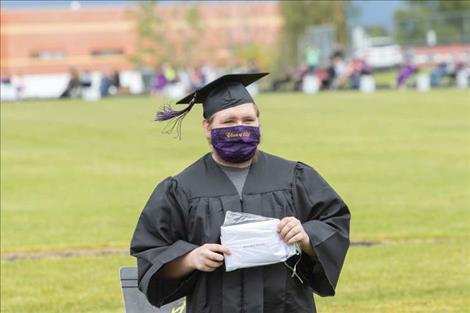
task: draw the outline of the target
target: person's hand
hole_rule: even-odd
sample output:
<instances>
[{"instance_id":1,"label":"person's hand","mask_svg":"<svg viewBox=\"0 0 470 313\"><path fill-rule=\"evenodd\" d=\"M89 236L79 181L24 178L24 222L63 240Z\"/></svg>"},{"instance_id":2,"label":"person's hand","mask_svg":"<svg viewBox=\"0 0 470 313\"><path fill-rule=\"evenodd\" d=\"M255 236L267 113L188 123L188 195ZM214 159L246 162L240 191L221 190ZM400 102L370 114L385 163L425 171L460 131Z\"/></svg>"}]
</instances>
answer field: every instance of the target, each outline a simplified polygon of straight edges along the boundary
<instances>
[{"instance_id":1,"label":"person's hand","mask_svg":"<svg viewBox=\"0 0 470 313\"><path fill-rule=\"evenodd\" d=\"M224 258L224 254L230 254L230 250L222 245L218 244L205 244L191 251L188 255L188 261L191 267L194 269L206 272L211 272L215 270L223 264Z\"/></svg>"},{"instance_id":2,"label":"person's hand","mask_svg":"<svg viewBox=\"0 0 470 313\"><path fill-rule=\"evenodd\" d=\"M309 246L310 240L301 223L297 218L293 217L284 217L278 225L277 230L280 236L280 238L288 244L292 244L297 243L300 245L303 250Z\"/></svg>"}]
</instances>

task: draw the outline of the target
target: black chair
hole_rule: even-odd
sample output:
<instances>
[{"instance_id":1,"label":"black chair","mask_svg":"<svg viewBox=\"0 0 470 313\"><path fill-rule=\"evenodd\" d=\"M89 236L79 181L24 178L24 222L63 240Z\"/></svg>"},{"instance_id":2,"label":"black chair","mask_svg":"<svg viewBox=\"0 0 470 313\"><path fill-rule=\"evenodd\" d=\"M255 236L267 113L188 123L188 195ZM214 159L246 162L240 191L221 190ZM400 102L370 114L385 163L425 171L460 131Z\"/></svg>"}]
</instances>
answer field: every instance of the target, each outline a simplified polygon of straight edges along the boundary
<instances>
[{"instance_id":1,"label":"black chair","mask_svg":"<svg viewBox=\"0 0 470 313\"><path fill-rule=\"evenodd\" d=\"M186 311L185 299L183 298L163 306L161 308L157 308L151 305L147 300L144 294L138 289L137 276L137 268L133 267L120 267L120 278L125 310L126 313L185 313Z\"/></svg>"}]
</instances>

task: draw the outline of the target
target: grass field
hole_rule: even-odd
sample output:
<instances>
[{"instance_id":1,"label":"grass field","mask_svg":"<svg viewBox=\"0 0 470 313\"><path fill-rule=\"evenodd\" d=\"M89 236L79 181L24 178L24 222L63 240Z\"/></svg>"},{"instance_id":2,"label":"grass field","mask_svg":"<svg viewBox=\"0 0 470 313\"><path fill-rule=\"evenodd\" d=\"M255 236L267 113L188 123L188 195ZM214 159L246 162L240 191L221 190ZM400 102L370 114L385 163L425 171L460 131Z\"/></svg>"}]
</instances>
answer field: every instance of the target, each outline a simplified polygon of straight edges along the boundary
<instances>
[{"instance_id":1,"label":"grass field","mask_svg":"<svg viewBox=\"0 0 470 313\"><path fill-rule=\"evenodd\" d=\"M335 298L315 298L320 313L404 312L470 312L470 91L440 90L423 94L412 91L384 91L370 95L346 92L326 93L310 96L295 94L266 94L256 98L261 110L262 138L261 149L291 159L301 160L316 168L348 203L352 212L352 241L378 241L377 245L351 247ZM152 121L156 110L164 101L147 98L120 98L95 102L69 101L30 101L1 104L1 312L123 312L118 277L119 266L134 265L134 259L123 254L56 257L53 253L127 248L138 216L155 185L164 178L180 171L209 149L200 128L201 109L197 108L185 119L182 141L160 134L161 126ZM47 257L36 259L22 258L47 252Z\"/></svg>"}]
</instances>

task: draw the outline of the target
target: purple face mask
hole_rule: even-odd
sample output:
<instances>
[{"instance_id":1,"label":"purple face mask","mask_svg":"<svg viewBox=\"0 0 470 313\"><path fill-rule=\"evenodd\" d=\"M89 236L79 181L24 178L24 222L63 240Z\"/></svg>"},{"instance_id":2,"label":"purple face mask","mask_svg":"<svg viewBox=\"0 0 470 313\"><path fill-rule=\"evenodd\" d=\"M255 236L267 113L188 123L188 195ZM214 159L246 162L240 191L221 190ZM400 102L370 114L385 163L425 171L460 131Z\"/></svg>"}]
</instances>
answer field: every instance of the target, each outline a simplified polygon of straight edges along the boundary
<instances>
[{"instance_id":1,"label":"purple face mask","mask_svg":"<svg viewBox=\"0 0 470 313\"><path fill-rule=\"evenodd\" d=\"M217 153L224 161L232 163L241 163L247 161L253 157L260 141L260 132L259 127L247 126L233 126L235 127L215 128L211 130L211 143Z\"/></svg>"}]
</instances>

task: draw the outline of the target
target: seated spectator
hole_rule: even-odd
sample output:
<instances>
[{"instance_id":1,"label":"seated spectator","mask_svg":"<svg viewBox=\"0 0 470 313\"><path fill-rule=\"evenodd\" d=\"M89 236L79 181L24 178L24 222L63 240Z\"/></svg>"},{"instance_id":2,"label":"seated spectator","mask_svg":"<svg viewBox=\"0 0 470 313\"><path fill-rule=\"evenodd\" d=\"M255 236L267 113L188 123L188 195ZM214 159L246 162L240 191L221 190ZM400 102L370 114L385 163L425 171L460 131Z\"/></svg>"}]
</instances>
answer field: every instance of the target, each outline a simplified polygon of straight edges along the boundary
<instances>
[{"instance_id":1,"label":"seated spectator","mask_svg":"<svg viewBox=\"0 0 470 313\"><path fill-rule=\"evenodd\" d=\"M111 86L115 87L118 91L121 87L120 79L120 75L119 71L114 71L112 75L111 76L110 80Z\"/></svg>"},{"instance_id":2,"label":"seated spectator","mask_svg":"<svg viewBox=\"0 0 470 313\"><path fill-rule=\"evenodd\" d=\"M167 79L166 79L164 71L161 65L158 65L156 68L155 74L153 78L152 87L152 94L161 94L167 83Z\"/></svg>"},{"instance_id":3,"label":"seated spectator","mask_svg":"<svg viewBox=\"0 0 470 313\"><path fill-rule=\"evenodd\" d=\"M80 78L80 85L82 88L86 88L91 87L92 83L92 80L90 72L87 69Z\"/></svg>"},{"instance_id":4,"label":"seated spectator","mask_svg":"<svg viewBox=\"0 0 470 313\"><path fill-rule=\"evenodd\" d=\"M404 64L400 69L397 76L396 83L397 88L402 88L406 87L407 83L413 76L417 71L417 68L412 64L408 62L409 63Z\"/></svg>"},{"instance_id":5,"label":"seated spectator","mask_svg":"<svg viewBox=\"0 0 470 313\"><path fill-rule=\"evenodd\" d=\"M167 83L171 84L174 83L178 82L177 72L176 71L173 66L169 64L165 64L163 68L164 73Z\"/></svg>"},{"instance_id":6,"label":"seated spectator","mask_svg":"<svg viewBox=\"0 0 470 313\"><path fill-rule=\"evenodd\" d=\"M203 71L201 67L195 67L191 72L191 89L198 89L205 85L206 83L206 78Z\"/></svg>"},{"instance_id":7,"label":"seated spectator","mask_svg":"<svg viewBox=\"0 0 470 313\"><path fill-rule=\"evenodd\" d=\"M441 86L443 78L445 77L446 73L446 69L447 65L443 62L438 64L437 64L435 68L431 71L431 86L434 87Z\"/></svg>"},{"instance_id":8,"label":"seated spectator","mask_svg":"<svg viewBox=\"0 0 470 313\"><path fill-rule=\"evenodd\" d=\"M292 78L289 72L285 71L272 80L271 87L271 91L281 91L283 86L287 84L292 81Z\"/></svg>"},{"instance_id":9,"label":"seated spectator","mask_svg":"<svg viewBox=\"0 0 470 313\"><path fill-rule=\"evenodd\" d=\"M80 95L81 89L80 91L81 85L80 78L78 72L75 68L71 68L69 72L70 76L69 81L66 88L59 98L79 97L78 96Z\"/></svg>"}]
</instances>

